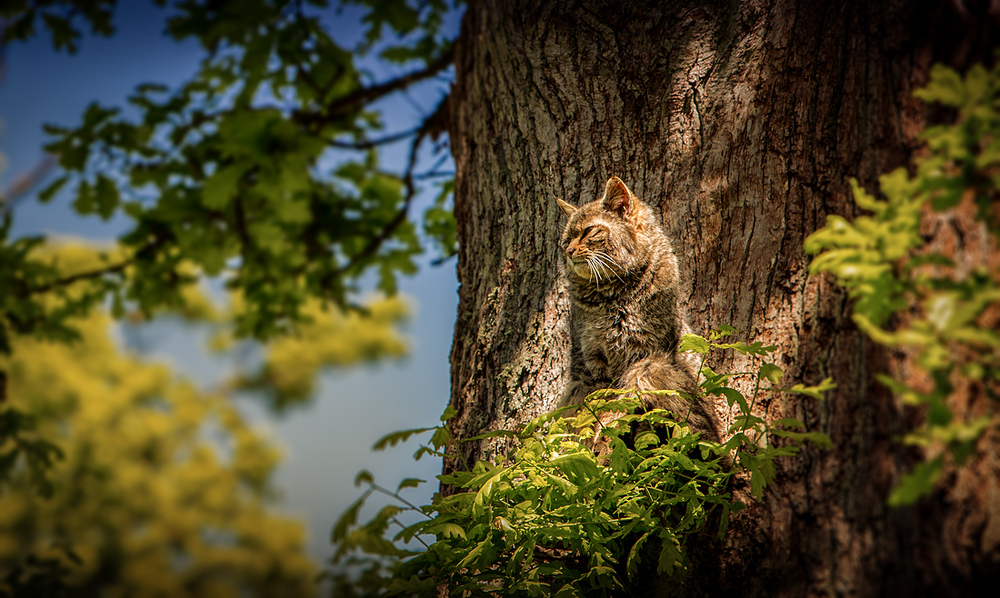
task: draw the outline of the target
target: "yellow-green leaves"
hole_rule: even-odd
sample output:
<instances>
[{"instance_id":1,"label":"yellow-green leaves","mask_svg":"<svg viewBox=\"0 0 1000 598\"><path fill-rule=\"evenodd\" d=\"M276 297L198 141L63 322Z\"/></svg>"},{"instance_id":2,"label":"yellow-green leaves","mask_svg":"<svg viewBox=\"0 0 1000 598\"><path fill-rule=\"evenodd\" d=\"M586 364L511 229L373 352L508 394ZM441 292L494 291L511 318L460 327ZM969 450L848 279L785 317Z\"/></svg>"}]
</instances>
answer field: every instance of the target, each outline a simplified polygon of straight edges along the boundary
<instances>
[{"instance_id":1,"label":"yellow-green leaves","mask_svg":"<svg viewBox=\"0 0 1000 598\"><path fill-rule=\"evenodd\" d=\"M271 440L248 424L222 395L201 392L162 366L147 363L119 351L109 336L111 321L98 312L77 322L81 341L72 344L16 339L11 357L0 359L0 367L9 373L9 398L16 407L33 418L37 437L51 440L65 455L50 468L51 496L43 501L33 492L24 469L14 470L0 495L0 565L8 572L28 554L58 559L67 572L60 580L70 586L69 595L109 592L125 595L198 596L238 595L251 590L255 596L315 596L314 566L304 553L305 533L301 523L275 514L268 509L269 478L281 455ZM208 426L227 448L224 452L203 432Z\"/></svg>"},{"instance_id":2,"label":"yellow-green leaves","mask_svg":"<svg viewBox=\"0 0 1000 598\"><path fill-rule=\"evenodd\" d=\"M280 409L305 401L312 395L316 374L324 368L334 368L402 356L407 351L407 344L397 328L409 315L409 307L402 298L370 300L365 306L367 313L343 312L337 309L324 309L317 300L306 303L302 313L309 319L294 326L290 334L266 344L263 362L256 370L243 373L236 382L239 387L263 392L273 407Z\"/></svg>"}]
</instances>

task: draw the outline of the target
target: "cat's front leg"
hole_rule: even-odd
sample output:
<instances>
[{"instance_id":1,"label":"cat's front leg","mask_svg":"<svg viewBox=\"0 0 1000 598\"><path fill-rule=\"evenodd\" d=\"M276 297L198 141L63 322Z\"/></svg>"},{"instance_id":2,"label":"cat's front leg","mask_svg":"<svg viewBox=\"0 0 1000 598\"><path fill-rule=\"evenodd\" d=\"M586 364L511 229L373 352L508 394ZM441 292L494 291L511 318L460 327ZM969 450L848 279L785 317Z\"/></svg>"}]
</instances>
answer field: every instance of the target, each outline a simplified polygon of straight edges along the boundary
<instances>
[{"instance_id":1,"label":"cat's front leg","mask_svg":"<svg viewBox=\"0 0 1000 598\"><path fill-rule=\"evenodd\" d=\"M579 379L571 379L564 390L558 405L560 407L581 405L587 396L596 389L591 385Z\"/></svg>"}]
</instances>

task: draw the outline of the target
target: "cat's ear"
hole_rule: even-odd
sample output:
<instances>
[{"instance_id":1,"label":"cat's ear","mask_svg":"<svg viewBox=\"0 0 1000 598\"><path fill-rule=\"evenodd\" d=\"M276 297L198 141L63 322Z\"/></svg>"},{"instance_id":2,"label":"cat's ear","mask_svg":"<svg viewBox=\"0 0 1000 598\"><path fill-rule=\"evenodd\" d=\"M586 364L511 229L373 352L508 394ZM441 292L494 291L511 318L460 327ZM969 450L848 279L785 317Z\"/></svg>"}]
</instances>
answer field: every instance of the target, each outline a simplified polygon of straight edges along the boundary
<instances>
[{"instance_id":1,"label":"cat's ear","mask_svg":"<svg viewBox=\"0 0 1000 598\"><path fill-rule=\"evenodd\" d=\"M636 198L618 176L612 176L607 182L604 196L602 200L602 207L607 211L613 212L624 219L632 214Z\"/></svg>"},{"instance_id":2,"label":"cat's ear","mask_svg":"<svg viewBox=\"0 0 1000 598\"><path fill-rule=\"evenodd\" d=\"M580 209L576 207L562 200L563 199L556 198L557 203L562 210L568 217L571 217Z\"/></svg>"}]
</instances>

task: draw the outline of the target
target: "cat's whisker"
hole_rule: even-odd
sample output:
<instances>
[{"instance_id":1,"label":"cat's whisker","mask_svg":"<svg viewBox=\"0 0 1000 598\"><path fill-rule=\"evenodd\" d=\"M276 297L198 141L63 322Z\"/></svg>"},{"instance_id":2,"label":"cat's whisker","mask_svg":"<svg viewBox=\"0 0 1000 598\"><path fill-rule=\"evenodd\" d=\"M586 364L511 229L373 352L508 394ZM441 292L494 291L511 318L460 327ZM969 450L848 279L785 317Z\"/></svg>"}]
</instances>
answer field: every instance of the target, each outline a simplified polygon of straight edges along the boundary
<instances>
[{"instance_id":1,"label":"cat's whisker","mask_svg":"<svg viewBox=\"0 0 1000 598\"><path fill-rule=\"evenodd\" d=\"M615 276L620 282L624 283L624 281L616 270L614 261L610 256L603 252L598 251L594 251L591 255L601 266Z\"/></svg>"},{"instance_id":2,"label":"cat's whisker","mask_svg":"<svg viewBox=\"0 0 1000 598\"><path fill-rule=\"evenodd\" d=\"M590 258L591 256L586 257L586 262L591 272L592 276L595 280L598 287L601 281L601 278L599 270L591 260Z\"/></svg>"},{"instance_id":3,"label":"cat's whisker","mask_svg":"<svg viewBox=\"0 0 1000 598\"><path fill-rule=\"evenodd\" d=\"M590 259L599 280L603 280L601 274L603 270L607 270L609 269L602 259L595 255L592 255Z\"/></svg>"}]
</instances>

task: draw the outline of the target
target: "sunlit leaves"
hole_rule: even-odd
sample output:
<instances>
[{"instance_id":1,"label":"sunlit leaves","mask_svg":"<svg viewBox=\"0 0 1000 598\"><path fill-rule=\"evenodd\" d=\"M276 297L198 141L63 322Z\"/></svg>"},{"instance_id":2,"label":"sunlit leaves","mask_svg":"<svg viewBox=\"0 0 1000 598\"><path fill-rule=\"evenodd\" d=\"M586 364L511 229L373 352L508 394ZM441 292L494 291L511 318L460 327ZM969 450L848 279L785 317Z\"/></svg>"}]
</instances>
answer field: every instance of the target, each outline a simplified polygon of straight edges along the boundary
<instances>
[{"instance_id":1,"label":"sunlit leaves","mask_svg":"<svg viewBox=\"0 0 1000 598\"><path fill-rule=\"evenodd\" d=\"M917 348L917 365L929 373L934 389L921 392L909 387L909 382L880 377L905 403L925 406L925 423L907 437L929 448L928 459L905 476L888 501L894 505L909 504L931 491L946 465L940 451L945 448L957 465L963 461L987 426L982 419L966 420L953 416L948 399L954 390L954 378L959 375L986 385L1000 379L1000 337L989 314L1000 306L1000 273L983 265L961 274L951 258L930 250L919 230L929 211L948 211L971 199L977 207L976 216L995 241L1000 239L1000 211L996 211L1000 182L1000 67L989 70L977 64L963 76L942 64L934 66L927 87L916 92L916 97L955 109L959 117L954 123L929 127L921 134L930 152L915 161L915 176L902 167L880 178L880 200L851 181L856 205L872 213L849 220L832 214L825 226L806 239L805 251L817 254L809 268L813 273L828 272L856 299L852 318L860 330L880 345ZM892 321L905 313L904 325Z\"/></svg>"},{"instance_id":2,"label":"sunlit leaves","mask_svg":"<svg viewBox=\"0 0 1000 598\"><path fill-rule=\"evenodd\" d=\"M724 446L706 442L663 409L640 413L634 389L597 390L574 415L563 408L536 417L519 430L488 431L467 441L501 436L516 441L514 452L477 463L471 469L440 476L440 481L461 490L419 508L403 501L398 492L418 482L405 478L394 495L378 485L363 471L369 489L341 516L334 529L335 563L351 567L365 563L364 586L370 591L424 596L489 594L500 596L612 596L626 591L638 595L650 589L657 576L668 575L674 584L682 583L688 567L688 537L705 529L711 513L722 510L719 533L724 533L729 513L742 509L727 492L730 477L737 471L748 477L752 494L758 499L776 473L774 459L797 453L804 442L829 447L826 435L806 431L803 422L788 417L768 425L763 418L749 415L758 394L746 398L728 383L737 376L777 383L779 369L763 362L754 374L717 374L705 367L701 393L723 394L738 411L732 437ZM358 524L361 505L377 493L391 496L400 504L398 513L417 519L391 537L383 515ZM720 340L737 332L728 327L705 338L687 334L684 345L694 351L720 350ZM598 420L605 422L600 431L611 452L597 457L589 441ZM763 358L775 348L737 342L726 344L727 348ZM451 439L446 424L434 429L428 452L438 452ZM379 449L429 430L416 429L390 434L376 444ZM796 385L801 394L817 395L833 386L826 380L819 386ZM769 434L784 441L763 445L757 439ZM339 572L333 578L349 585L348 576ZM442 420L456 413L449 408Z\"/></svg>"}]
</instances>

